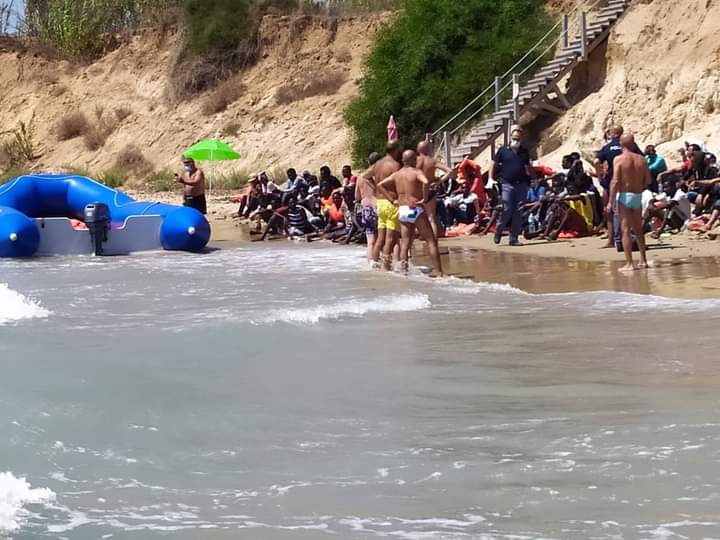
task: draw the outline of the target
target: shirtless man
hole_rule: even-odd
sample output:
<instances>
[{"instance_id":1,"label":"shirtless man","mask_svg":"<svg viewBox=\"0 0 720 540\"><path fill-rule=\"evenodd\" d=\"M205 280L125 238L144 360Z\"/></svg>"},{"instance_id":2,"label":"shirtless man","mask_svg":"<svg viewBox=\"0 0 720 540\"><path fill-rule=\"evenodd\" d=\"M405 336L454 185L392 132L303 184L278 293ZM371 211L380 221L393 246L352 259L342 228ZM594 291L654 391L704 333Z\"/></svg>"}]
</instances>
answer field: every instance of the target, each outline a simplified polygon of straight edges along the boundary
<instances>
[{"instance_id":1,"label":"shirtless man","mask_svg":"<svg viewBox=\"0 0 720 540\"><path fill-rule=\"evenodd\" d=\"M617 197L623 245L626 260L626 264L620 271L629 272L637 269L633 262L631 232L635 234L640 251L640 268L648 268L642 218L642 192L651 184L651 176L646 162L643 156L634 153L635 145L634 135L630 132L621 137L620 142L622 149L622 154L614 159L613 175L610 190L610 197L607 208L610 213L613 202Z\"/></svg>"},{"instance_id":2,"label":"shirtless man","mask_svg":"<svg viewBox=\"0 0 720 540\"><path fill-rule=\"evenodd\" d=\"M362 211L362 220L367 240L367 245L368 261L372 263L378 228L377 203L377 192L375 183L373 179L367 178L364 174L359 176L355 185L355 200L360 203ZM368 158L368 163L371 168L368 172L372 170L372 167L382 158L377 152L373 152Z\"/></svg>"},{"instance_id":3,"label":"shirtless man","mask_svg":"<svg viewBox=\"0 0 720 540\"><path fill-rule=\"evenodd\" d=\"M183 184L183 206L195 208L203 214L207 214L207 206L205 192L205 176L203 171L196 167L195 161L191 158L183 157L183 163L184 171L181 175L175 174L175 181L179 183Z\"/></svg>"},{"instance_id":4,"label":"shirtless man","mask_svg":"<svg viewBox=\"0 0 720 540\"><path fill-rule=\"evenodd\" d=\"M421 170L430 183L430 193L425 208L435 237L438 238L437 214L437 196L436 189L438 182L436 179L436 170L440 169L444 174L448 174L452 171L432 157L433 149L433 144L429 141L421 141L417 147L418 156L417 163L417 168Z\"/></svg>"},{"instance_id":5,"label":"shirtless man","mask_svg":"<svg viewBox=\"0 0 720 540\"><path fill-rule=\"evenodd\" d=\"M407 272L409 252L417 230L421 236L428 244L436 276L444 276L439 253L438 242L432 231L425 208L427 190L430 182L423 172L417 168L417 154L411 150L407 150L402 154L403 168L378 184L378 192L383 194L388 198L392 197L391 191L396 191L402 235L401 254L402 269Z\"/></svg>"},{"instance_id":6,"label":"shirtless man","mask_svg":"<svg viewBox=\"0 0 720 540\"><path fill-rule=\"evenodd\" d=\"M378 232L374 248L372 259L375 266L379 264L381 251L384 257L383 266L386 270L390 270L392 265L392 254L400 235L400 224L398 220L397 208L392 204L392 194L386 195L377 191L377 206ZM361 176L364 178L373 181L376 186L394 173L400 169L401 150L398 142L388 143L386 150L386 155L378 161L367 171Z\"/></svg>"}]
</instances>

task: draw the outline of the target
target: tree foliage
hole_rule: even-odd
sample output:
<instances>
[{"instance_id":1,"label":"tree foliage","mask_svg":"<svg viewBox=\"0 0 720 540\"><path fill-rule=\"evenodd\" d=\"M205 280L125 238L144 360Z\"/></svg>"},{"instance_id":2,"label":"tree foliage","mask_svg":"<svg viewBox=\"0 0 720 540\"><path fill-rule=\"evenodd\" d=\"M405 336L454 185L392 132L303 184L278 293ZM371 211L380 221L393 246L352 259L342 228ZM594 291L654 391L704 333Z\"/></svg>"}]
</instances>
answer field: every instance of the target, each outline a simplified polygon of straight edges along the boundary
<instances>
[{"instance_id":1,"label":"tree foliage","mask_svg":"<svg viewBox=\"0 0 720 540\"><path fill-rule=\"evenodd\" d=\"M389 115L395 115L402 143L412 145L450 117L490 84L495 76L504 72L549 30L550 20L543 10L543 0L404 0L403 9L395 20L379 34L367 60L358 98L346 109L345 116L353 136L353 157L356 163L363 163L370 152L382 149L386 141L386 127Z\"/></svg>"}]
</instances>

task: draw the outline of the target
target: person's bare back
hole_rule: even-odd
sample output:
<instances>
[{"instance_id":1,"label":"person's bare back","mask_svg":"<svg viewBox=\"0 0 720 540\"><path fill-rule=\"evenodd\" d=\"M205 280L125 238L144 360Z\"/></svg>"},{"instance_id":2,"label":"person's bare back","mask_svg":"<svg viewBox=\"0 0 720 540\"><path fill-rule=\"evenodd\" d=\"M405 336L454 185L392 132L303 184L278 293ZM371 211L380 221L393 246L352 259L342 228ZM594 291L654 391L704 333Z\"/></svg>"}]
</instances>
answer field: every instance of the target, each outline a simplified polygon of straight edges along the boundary
<instances>
[{"instance_id":1,"label":"person's bare back","mask_svg":"<svg viewBox=\"0 0 720 540\"><path fill-rule=\"evenodd\" d=\"M642 193L651 182L651 178L646 161L643 156L638 155L626 148L625 147L623 153L615 159L613 179L617 182L617 192Z\"/></svg>"},{"instance_id":2,"label":"person's bare back","mask_svg":"<svg viewBox=\"0 0 720 540\"><path fill-rule=\"evenodd\" d=\"M360 201L361 205L364 206L376 207L377 203L377 194L376 185L374 180L361 175L358 179L356 186L355 196L356 200Z\"/></svg>"},{"instance_id":3,"label":"person's bare back","mask_svg":"<svg viewBox=\"0 0 720 540\"><path fill-rule=\"evenodd\" d=\"M388 154L385 156L374 165L372 174L376 185L377 185L401 169L401 165L395 158ZM381 198L386 198L380 191L376 195Z\"/></svg>"},{"instance_id":4,"label":"person's bare back","mask_svg":"<svg viewBox=\"0 0 720 540\"><path fill-rule=\"evenodd\" d=\"M429 182L424 173L418 168L410 166L405 166L399 171L392 175L395 185L398 197L398 204L401 206L407 206L411 208L424 204L425 198L425 189Z\"/></svg>"},{"instance_id":5,"label":"person's bare back","mask_svg":"<svg viewBox=\"0 0 720 540\"><path fill-rule=\"evenodd\" d=\"M423 141L418 144L418 154L416 167L421 170L432 186L437 183L436 172L438 168L447 173L451 172L448 168L442 165L431 155L433 148L430 142L426 141Z\"/></svg>"}]
</instances>

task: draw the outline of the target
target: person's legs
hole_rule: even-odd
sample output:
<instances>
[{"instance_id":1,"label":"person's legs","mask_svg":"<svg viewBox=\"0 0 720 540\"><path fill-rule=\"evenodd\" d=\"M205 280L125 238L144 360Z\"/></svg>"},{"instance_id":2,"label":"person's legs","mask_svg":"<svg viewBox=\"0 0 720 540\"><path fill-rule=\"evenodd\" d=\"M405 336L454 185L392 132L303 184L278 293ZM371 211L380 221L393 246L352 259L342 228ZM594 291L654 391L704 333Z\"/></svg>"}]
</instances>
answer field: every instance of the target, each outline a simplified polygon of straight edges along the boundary
<instances>
[{"instance_id":1,"label":"person's legs","mask_svg":"<svg viewBox=\"0 0 720 540\"><path fill-rule=\"evenodd\" d=\"M510 236L510 243L515 244L520 243L518 239L522 228L523 217L522 213L522 209L526 203L528 190L529 188L528 184L521 183L514 187L512 201L512 222Z\"/></svg>"},{"instance_id":2,"label":"person's legs","mask_svg":"<svg viewBox=\"0 0 720 540\"><path fill-rule=\"evenodd\" d=\"M613 211L609 212L605 211L607 234L608 235L607 242L605 247L609 248L614 247L614 239L615 235L614 230L615 217ZM606 209L609 202L609 188L603 194L603 205Z\"/></svg>"},{"instance_id":3,"label":"person's legs","mask_svg":"<svg viewBox=\"0 0 720 540\"><path fill-rule=\"evenodd\" d=\"M375 244L373 248L372 257L373 264L377 265L380 261L380 257L383 250L387 235L387 229L383 228L379 228L377 236L375 240Z\"/></svg>"},{"instance_id":4,"label":"person's legs","mask_svg":"<svg viewBox=\"0 0 720 540\"><path fill-rule=\"evenodd\" d=\"M444 228L447 229L452 226L452 218L450 214L450 209L446 205L445 200L439 200L436 205L436 211L439 216Z\"/></svg>"},{"instance_id":5,"label":"person's legs","mask_svg":"<svg viewBox=\"0 0 720 540\"><path fill-rule=\"evenodd\" d=\"M710 219L707 223L701 230L701 231L705 232L709 232L715 225L715 224L720 216L720 209L715 208L717 209L714 209L711 215Z\"/></svg>"},{"instance_id":6,"label":"person's legs","mask_svg":"<svg viewBox=\"0 0 720 540\"><path fill-rule=\"evenodd\" d=\"M415 232L415 228L414 224L403 222L401 222L401 229L400 252L399 258L400 260L402 272L408 272L408 264L411 245L414 239Z\"/></svg>"},{"instance_id":7,"label":"person's legs","mask_svg":"<svg viewBox=\"0 0 720 540\"><path fill-rule=\"evenodd\" d=\"M438 203L437 198L433 196L425 205L425 210L427 214L429 222L432 228L433 233L437 239L439 236L438 226L437 219L438 221L437 209Z\"/></svg>"},{"instance_id":8,"label":"person's legs","mask_svg":"<svg viewBox=\"0 0 720 540\"><path fill-rule=\"evenodd\" d=\"M392 269L393 257L393 253L398 243L399 233L391 229L386 229L385 239L383 247L383 259L382 264L384 269L388 271Z\"/></svg>"},{"instance_id":9,"label":"person's legs","mask_svg":"<svg viewBox=\"0 0 720 540\"><path fill-rule=\"evenodd\" d=\"M512 219L512 208L514 196L514 190L515 186L505 181L502 185L502 211L499 217L496 226L496 230L494 239L495 243L500 243L504 230L509 226Z\"/></svg>"},{"instance_id":10,"label":"person's legs","mask_svg":"<svg viewBox=\"0 0 720 540\"><path fill-rule=\"evenodd\" d=\"M428 223L426 215L421 215L416 221L415 225L422 238L427 242L434 269L437 276L442 276L444 275L441 262L437 238L432 234L432 230L429 223Z\"/></svg>"},{"instance_id":11,"label":"person's legs","mask_svg":"<svg viewBox=\"0 0 720 540\"><path fill-rule=\"evenodd\" d=\"M629 210L630 227L636 238L640 253L640 268L647 268L648 264L646 254L646 249L644 231L642 227L642 210L637 208ZM630 244L630 248L632 251L632 244Z\"/></svg>"},{"instance_id":12,"label":"person's legs","mask_svg":"<svg viewBox=\"0 0 720 540\"><path fill-rule=\"evenodd\" d=\"M636 269L633 262L632 255L632 239L631 234L632 226L631 222L632 218L630 214L631 210L622 204L617 204L617 211L622 231L623 250L625 255L626 265L620 271L631 271Z\"/></svg>"}]
</instances>

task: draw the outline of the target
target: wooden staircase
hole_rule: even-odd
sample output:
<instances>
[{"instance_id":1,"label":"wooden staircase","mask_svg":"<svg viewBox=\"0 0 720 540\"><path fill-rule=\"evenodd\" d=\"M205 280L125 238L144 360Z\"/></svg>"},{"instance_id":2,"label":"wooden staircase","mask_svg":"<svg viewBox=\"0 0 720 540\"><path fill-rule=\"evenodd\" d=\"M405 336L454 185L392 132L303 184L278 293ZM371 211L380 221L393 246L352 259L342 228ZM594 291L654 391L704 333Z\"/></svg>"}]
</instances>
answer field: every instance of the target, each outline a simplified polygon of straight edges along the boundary
<instances>
[{"instance_id":1,"label":"wooden staircase","mask_svg":"<svg viewBox=\"0 0 720 540\"><path fill-rule=\"evenodd\" d=\"M475 102L485 94L490 98L479 109L467 107L432 135L443 137L445 162L454 167L466 157L473 158L488 148L494 149L498 138L508 136L509 127L518 121L521 115L532 110L543 109L559 114L565 111L556 104L551 103L549 96L554 94L562 107L569 108L570 104L557 85L582 62L586 60L591 52L607 39L613 26L627 9L630 0L607 0L597 2L593 11L575 13L579 28L574 33L569 29L570 15L565 15L556 26L561 28L557 39L554 29L547 35L552 37L552 41L539 42L511 71L517 66L519 73L509 72L497 78L492 88L495 92L489 95L488 90L476 98ZM552 51L557 51L553 59L542 64ZM459 125L448 131L449 125L463 119ZM531 74L531 78L521 83L522 78Z\"/></svg>"}]
</instances>

